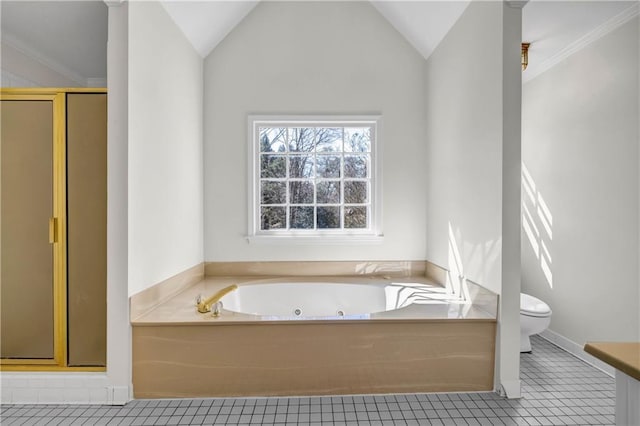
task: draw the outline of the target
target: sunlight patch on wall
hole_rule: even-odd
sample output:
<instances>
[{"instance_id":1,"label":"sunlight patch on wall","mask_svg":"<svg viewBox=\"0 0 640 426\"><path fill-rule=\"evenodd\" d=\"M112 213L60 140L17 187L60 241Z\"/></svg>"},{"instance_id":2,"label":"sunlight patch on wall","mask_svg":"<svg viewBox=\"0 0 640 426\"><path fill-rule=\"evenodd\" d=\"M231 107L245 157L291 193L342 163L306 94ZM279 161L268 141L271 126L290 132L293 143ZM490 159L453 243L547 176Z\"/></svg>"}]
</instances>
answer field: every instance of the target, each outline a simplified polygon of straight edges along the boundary
<instances>
[{"instance_id":1,"label":"sunlight patch on wall","mask_svg":"<svg viewBox=\"0 0 640 426\"><path fill-rule=\"evenodd\" d=\"M449 220L448 225L448 254L447 267L448 271L446 285L449 292L464 300L469 299L469 286L468 281L470 280L488 288L495 288L496 283L500 285L498 277L494 278L495 268L500 268L501 256L501 238L474 241L468 236L463 233L461 228L454 226ZM500 293L499 286L495 291Z\"/></svg>"},{"instance_id":2,"label":"sunlight patch on wall","mask_svg":"<svg viewBox=\"0 0 640 426\"><path fill-rule=\"evenodd\" d=\"M553 237L552 227L553 223L553 218L550 208L537 188L534 181L525 164L522 162L522 185L523 189L522 210L522 227L532 249L540 263L539 264L542 271L550 288L553 288L552 259L549 247Z\"/></svg>"},{"instance_id":3,"label":"sunlight patch on wall","mask_svg":"<svg viewBox=\"0 0 640 426\"><path fill-rule=\"evenodd\" d=\"M550 211L540 193L537 193L537 200L538 203L537 208L537 212L543 226L547 232L550 240L552 240L552 216Z\"/></svg>"},{"instance_id":4,"label":"sunlight patch on wall","mask_svg":"<svg viewBox=\"0 0 640 426\"><path fill-rule=\"evenodd\" d=\"M452 294L456 294L462 297L463 293L464 269L460 252L451 222L448 222L448 229L449 234L448 243L448 267L447 288Z\"/></svg>"}]
</instances>

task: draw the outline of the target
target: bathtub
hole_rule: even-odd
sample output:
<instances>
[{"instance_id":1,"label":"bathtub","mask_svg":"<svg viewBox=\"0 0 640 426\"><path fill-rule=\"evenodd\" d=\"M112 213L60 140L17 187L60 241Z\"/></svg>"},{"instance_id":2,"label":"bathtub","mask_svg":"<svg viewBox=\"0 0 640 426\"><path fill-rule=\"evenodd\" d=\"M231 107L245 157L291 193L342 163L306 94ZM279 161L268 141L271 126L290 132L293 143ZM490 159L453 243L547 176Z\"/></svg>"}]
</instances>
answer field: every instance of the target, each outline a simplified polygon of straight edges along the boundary
<instances>
[{"instance_id":1,"label":"bathtub","mask_svg":"<svg viewBox=\"0 0 640 426\"><path fill-rule=\"evenodd\" d=\"M133 372L134 394L136 398L335 395L420 392L472 392L493 390L495 350L496 316L487 306L497 307L497 296L481 288L472 287L464 297L453 295L445 288L422 277L387 278L371 277L209 277L133 321ZM223 296L220 317L197 313L194 302L198 295L208 296L233 283L239 288Z\"/></svg>"},{"instance_id":2,"label":"bathtub","mask_svg":"<svg viewBox=\"0 0 640 426\"><path fill-rule=\"evenodd\" d=\"M367 318L372 313L387 310L384 286L371 284L367 285L357 284L316 282L295 282L291 283L274 283L247 285L243 285L221 299L223 309L234 312L278 319L302 320L313 318Z\"/></svg>"},{"instance_id":3,"label":"bathtub","mask_svg":"<svg viewBox=\"0 0 640 426\"><path fill-rule=\"evenodd\" d=\"M415 310L416 317L427 316L431 318L439 316L448 317L469 317L469 310L474 308L473 303L460 295L452 294L441 287L421 283L342 278L341 281L299 281L273 279L246 282L221 299L223 311L260 317L263 321L270 320L279 321L294 320L364 320L379 317L389 317L402 314L398 310L409 308L413 305L431 305L429 309ZM474 314L482 316L482 310Z\"/></svg>"}]
</instances>

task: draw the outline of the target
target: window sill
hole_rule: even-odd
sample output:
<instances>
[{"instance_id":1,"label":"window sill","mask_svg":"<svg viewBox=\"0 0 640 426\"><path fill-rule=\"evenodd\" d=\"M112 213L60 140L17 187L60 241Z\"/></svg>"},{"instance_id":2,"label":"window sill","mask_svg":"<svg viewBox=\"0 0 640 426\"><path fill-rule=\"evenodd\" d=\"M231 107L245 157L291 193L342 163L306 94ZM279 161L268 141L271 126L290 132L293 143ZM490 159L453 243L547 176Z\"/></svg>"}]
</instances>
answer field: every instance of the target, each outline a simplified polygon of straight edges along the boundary
<instances>
[{"instance_id":1,"label":"window sill","mask_svg":"<svg viewBox=\"0 0 640 426\"><path fill-rule=\"evenodd\" d=\"M370 245L381 244L384 239L384 235L359 235L319 235L311 236L289 235L254 235L246 237L248 243L252 244L295 245Z\"/></svg>"}]
</instances>

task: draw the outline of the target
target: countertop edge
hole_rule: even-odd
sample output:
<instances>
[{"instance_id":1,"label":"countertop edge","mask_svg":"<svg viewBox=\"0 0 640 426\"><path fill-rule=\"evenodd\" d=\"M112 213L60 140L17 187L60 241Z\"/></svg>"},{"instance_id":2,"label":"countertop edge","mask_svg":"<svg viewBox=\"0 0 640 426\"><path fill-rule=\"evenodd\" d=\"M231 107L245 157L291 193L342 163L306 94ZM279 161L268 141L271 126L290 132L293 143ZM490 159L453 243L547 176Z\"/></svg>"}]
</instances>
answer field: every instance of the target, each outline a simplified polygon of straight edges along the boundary
<instances>
[{"instance_id":1,"label":"countertop edge","mask_svg":"<svg viewBox=\"0 0 640 426\"><path fill-rule=\"evenodd\" d=\"M336 320L332 319L322 320L248 320L231 320L217 321L216 319L196 321L175 321L159 322L131 321L132 327L152 327L175 326L216 326L239 325L286 325L325 324L347 324L351 325L355 324L388 323L441 323L445 322L458 323L497 323L497 320L492 318L466 318L462 319L458 318L454 319L440 318L385 318L373 319L362 320Z\"/></svg>"},{"instance_id":2,"label":"countertop edge","mask_svg":"<svg viewBox=\"0 0 640 426\"><path fill-rule=\"evenodd\" d=\"M618 343L612 342L587 342L584 347L584 351L592 355L602 361L621 371L631 377L640 381L640 355L636 361L637 365L630 364L625 360L620 358L620 356L605 349L597 345L618 345ZM620 348L623 345L635 344L640 349L640 343L628 342L619 342Z\"/></svg>"}]
</instances>

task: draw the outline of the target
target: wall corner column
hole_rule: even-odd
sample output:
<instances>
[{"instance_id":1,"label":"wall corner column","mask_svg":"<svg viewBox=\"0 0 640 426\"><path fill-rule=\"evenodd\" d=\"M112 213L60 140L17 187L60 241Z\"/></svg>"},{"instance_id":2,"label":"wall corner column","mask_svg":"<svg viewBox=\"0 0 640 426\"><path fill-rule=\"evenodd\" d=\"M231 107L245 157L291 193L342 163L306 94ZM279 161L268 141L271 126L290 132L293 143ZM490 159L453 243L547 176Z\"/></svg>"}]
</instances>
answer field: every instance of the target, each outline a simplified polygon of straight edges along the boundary
<instances>
[{"instance_id":1,"label":"wall corner column","mask_svg":"<svg viewBox=\"0 0 640 426\"><path fill-rule=\"evenodd\" d=\"M107 204L107 376L109 384L109 403L116 405L124 404L132 399L132 369L131 330L129 318L128 289L128 2L120 0L104 0L108 7L107 82L108 92L107 186L108 199Z\"/></svg>"},{"instance_id":2,"label":"wall corner column","mask_svg":"<svg viewBox=\"0 0 640 426\"><path fill-rule=\"evenodd\" d=\"M502 169L502 286L499 310L500 314L498 334L498 342L497 389L500 394L508 398L521 398L520 367L520 318L521 264L521 111L522 85L522 76L520 56L522 37L522 9L527 1L505 1L503 5L503 49L502 110L503 114Z\"/></svg>"}]
</instances>

